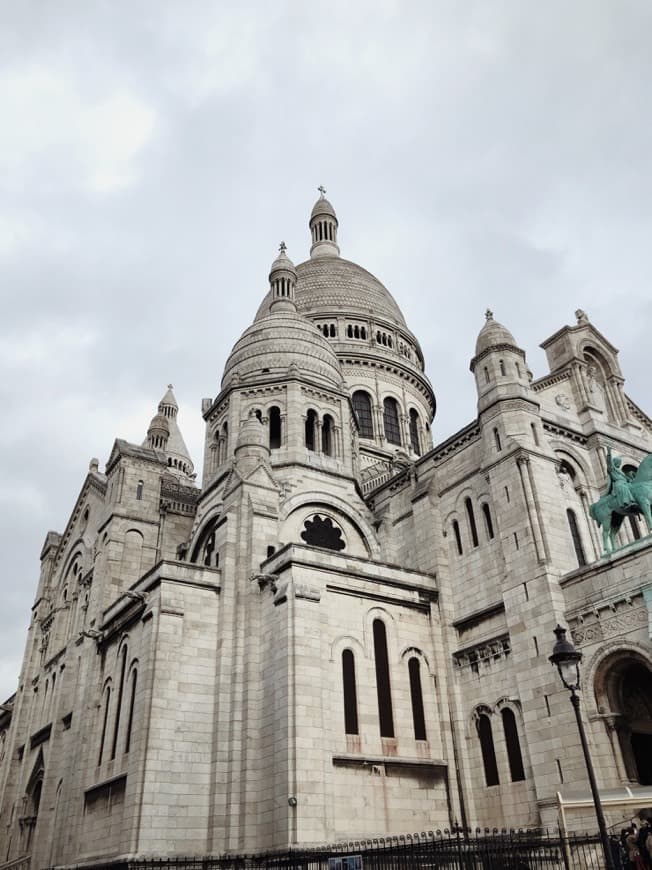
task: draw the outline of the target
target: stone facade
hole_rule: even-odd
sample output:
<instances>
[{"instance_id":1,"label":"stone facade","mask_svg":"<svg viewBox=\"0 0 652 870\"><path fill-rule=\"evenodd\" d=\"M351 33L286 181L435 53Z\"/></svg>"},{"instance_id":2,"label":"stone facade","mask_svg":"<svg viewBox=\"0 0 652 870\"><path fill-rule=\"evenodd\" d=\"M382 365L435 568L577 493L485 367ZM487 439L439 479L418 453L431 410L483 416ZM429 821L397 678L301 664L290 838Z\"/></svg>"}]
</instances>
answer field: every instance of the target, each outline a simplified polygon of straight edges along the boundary
<instances>
[{"instance_id":1,"label":"stone facade","mask_svg":"<svg viewBox=\"0 0 652 870\"><path fill-rule=\"evenodd\" d=\"M616 350L583 313L545 342L551 373L533 380L523 349L489 311L470 363L478 393L478 416L465 428L434 448L429 433L436 406L419 345L390 294L374 276L340 257L335 209L321 196L311 214L311 258L295 268L283 247L270 272L270 291L226 363L221 392L201 404L207 430L201 490L178 426L176 399L169 388L141 446L116 440L103 473L93 459L65 531L46 535L24 660L15 695L0 707L0 863L29 859L33 867L98 863L126 856L202 855L259 850L464 825L510 827L557 823L557 792L582 794L588 788L572 709L548 660L556 623L567 624L584 657L584 714L600 781L605 789L652 785L652 540L640 520L622 526L619 552L603 558L601 538L587 511L605 486L604 455L608 445L635 469L652 447L652 422L625 394Z\"/></svg>"}]
</instances>

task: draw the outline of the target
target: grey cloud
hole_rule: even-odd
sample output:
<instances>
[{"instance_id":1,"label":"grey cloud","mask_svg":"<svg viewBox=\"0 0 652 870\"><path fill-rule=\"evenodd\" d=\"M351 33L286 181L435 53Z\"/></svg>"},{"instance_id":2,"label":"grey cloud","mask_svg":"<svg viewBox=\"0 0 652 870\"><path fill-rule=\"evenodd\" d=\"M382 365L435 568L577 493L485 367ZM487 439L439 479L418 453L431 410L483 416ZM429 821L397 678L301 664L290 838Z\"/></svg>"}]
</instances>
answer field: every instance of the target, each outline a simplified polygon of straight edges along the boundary
<instances>
[{"instance_id":1,"label":"grey cloud","mask_svg":"<svg viewBox=\"0 0 652 870\"><path fill-rule=\"evenodd\" d=\"M535 376L546 370L539 343L583 308L621 351L628 393L649 410L647 338L652 327L649 159L652 129L647 110L652 11L646 2L398 2L331 2L328 9L300 3L132 2L129 9L103 2L45 4L25 1L6 10L0 35L0 106L5 134L0 145L0 365L3 592L5 605L0 620L0 695L12 693L38 571L38 554L47 529L63 529L93 454L105 461L115 436L140 441L166 384L172 380L181 405L180 422L197 467L201 465L200 397L217 393L225 358L266 291L268 268L282 237L296 263L308 255L307 219L319 183L325 184L340 217L342 254L374 272L393 292L421 343L439 402L434 434L441 440L474 417L476 399L468 363L488 304L524 347Z\"/></svg>"}]
</instances>

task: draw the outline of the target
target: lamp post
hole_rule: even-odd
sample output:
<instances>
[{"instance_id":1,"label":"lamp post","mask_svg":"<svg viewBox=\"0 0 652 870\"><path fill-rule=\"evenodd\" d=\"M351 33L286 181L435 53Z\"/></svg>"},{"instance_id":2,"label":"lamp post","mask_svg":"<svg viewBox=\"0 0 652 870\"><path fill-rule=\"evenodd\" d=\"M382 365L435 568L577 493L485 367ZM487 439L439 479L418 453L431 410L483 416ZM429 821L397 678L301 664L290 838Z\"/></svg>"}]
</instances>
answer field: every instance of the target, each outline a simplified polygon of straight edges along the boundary
<instances>
[{"instance_id":1,"label":"lamp post","mask_svg":"<svg viewBox=\"0 0 652 870\"><path fill-rule=\"evenodd\" d=\"M566 629L558 624L554 631L557 638L549 661L556 666L563 684L570 692L570 698L575 714L595 809L605 861L606 870L613 870L612 854L601 802L580 709L580 699L577 693L580 689L580 663L582 659L582 653L577 650L571 641L566 636Z\"/></svg>"}]
</instances>

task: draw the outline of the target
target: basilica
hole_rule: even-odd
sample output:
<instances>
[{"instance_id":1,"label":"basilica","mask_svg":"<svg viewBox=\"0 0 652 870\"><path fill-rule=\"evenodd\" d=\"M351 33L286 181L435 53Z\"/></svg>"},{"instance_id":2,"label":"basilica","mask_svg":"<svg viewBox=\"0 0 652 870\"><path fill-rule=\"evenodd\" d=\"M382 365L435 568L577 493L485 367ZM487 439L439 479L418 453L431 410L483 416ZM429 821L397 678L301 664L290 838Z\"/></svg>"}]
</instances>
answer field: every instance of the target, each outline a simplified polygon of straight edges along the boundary
<instances>
[{"instance_id":1,"label":"basilica","mask_svg":"<svg viewBox=\"0 0 652 870\"><path fill-rule=\"evenodd\" d=\"M631 478L652 448L652 420L626 394L617 350L583 311L543 342L550 371L534 377L518 339L488 311L478 335L468 336L468 358L478 397L469 424L436 445L430 431L437 404L420 345L391 294L373 274L340 255L337 214L323 192L309 215L310 257L296 266L282 243L257 314L228 355L219 393L201 401L206 434L200 483L184 440L173 387L167 389L140 444L116 438L104 464L92 459L65 528L45 535L23 663L14 694L0 705L0 870L106 864L131 858L246 853L453 827L542 827L595 828L580 740L568 694L549 661L556 624L565 626L581 654L583 716L609 825L633 814L635 805L652 804L652 536L642 514L626 516L609 554L589 507L606 492L608 449Z\"/></svg>"}]
</instances>

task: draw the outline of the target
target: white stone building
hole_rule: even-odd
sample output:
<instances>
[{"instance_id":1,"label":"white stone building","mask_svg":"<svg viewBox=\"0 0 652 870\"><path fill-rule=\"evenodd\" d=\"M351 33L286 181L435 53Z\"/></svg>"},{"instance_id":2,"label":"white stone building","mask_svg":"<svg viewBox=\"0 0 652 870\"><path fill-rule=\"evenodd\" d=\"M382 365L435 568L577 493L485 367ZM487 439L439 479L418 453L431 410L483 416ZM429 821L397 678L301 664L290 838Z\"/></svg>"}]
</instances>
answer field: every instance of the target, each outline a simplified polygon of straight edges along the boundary
<instances>
[{"instance_id":1,"label":"white stone building","mask_svg":"<svg viewBox=\"0 0 652 870\"><path fill-rule=\"evenodd\" d=\"M141 446L116 439L103 473L93 459L65 530L47 534L17 693L0 707L0 864L62 865L102 863L124 856L204 855L259 850L465 825L532 826L557 823L557 795L588 792L573 711L549 660L555 624L569 625L584 656L584 713L601 787L643 791L652 781L652 542L641 520L623 525L620 551L606 559L588 507L604 490L606 445L635 468L652 449L652 421L625 395L617 351L583 313L544 342L551 372L534 380L516 339L488 313L470 361L478 392L477 415L468 426L433 448L430 431L436 403L419 344L390 293L372 274L339 256L336 213L322 194L312 210L310 259L294 267L283 246L269 273L270 292L227 360L220 394L201 403L206 432L201 490L181 434L171 387L162 400Z\"/></svg>"}]
</instances>

